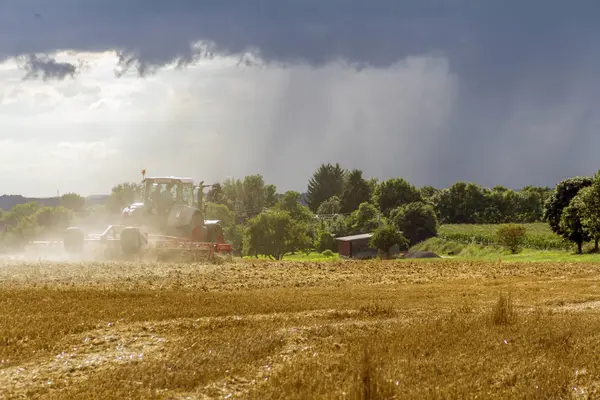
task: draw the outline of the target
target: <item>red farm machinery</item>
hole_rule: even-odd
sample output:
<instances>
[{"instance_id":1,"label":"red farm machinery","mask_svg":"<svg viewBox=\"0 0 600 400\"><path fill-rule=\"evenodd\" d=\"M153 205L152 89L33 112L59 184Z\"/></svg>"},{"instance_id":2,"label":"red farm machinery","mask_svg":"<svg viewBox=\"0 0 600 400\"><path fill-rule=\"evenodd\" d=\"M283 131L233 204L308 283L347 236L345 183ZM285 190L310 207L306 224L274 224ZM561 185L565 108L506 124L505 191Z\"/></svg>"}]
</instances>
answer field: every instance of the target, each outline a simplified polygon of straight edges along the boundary
<instances>
[{"instance_id":1,"label":"red farm machinery","mask_svg":"<svg viewBox=\"0 0 600 400\"><path fill-rule=\"evenodd\" d=\"M233 247L225 241L222 227L219 220L205 220L206 206L204 199L204 189L216 185L204 185L203 180L196 186L191 178L175 177L146 177L146 170L142 171L141 201L131 204L123 209L120 218L120 224L108 226L102 233L85 235L81 228L75 227L67 228L63 239L64 249L71 254L82 254L86 244L98 244L104 246L104 254L110 258L120 255L134 257L148 254L155 255L158 260L181 259L193 261L215 260L217 256L231 257Z\"/></svg>"}]
</instances>

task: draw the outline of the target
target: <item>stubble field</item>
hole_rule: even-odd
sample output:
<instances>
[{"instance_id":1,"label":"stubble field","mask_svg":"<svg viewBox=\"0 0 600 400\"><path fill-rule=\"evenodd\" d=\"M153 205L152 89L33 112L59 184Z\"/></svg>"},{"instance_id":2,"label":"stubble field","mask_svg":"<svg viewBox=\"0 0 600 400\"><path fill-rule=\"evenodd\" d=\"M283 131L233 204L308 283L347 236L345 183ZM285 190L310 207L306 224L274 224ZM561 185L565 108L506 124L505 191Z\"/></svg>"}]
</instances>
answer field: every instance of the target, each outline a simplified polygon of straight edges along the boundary
<instances>
[{"instance_id":1,"label":"stubble field","mask_svg":"<svg viewBox=\"0 0 600 400\"><path fill-rule=\"evenodd\" d=\"M535 263L438 260L297 262L248 260L219 265L138 263L80 263L0 262L0 398L94 398L235 399L395 398L410 399L447 398L597 398L600 392L600 263Z\"/></svg>"}]
</instances>

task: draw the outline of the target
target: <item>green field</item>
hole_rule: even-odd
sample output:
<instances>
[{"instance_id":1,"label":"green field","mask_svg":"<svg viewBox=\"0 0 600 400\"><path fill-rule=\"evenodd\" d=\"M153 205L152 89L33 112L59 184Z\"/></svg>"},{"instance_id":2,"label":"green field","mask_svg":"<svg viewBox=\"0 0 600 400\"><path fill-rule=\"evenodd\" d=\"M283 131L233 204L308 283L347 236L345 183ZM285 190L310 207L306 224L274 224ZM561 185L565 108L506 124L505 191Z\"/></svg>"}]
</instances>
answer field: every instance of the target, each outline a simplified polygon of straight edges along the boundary
<instances>
[{"instance_id":1,"label":"green field","mask_svg":"<svg viewBox=\"0 0 600 400\"><path fill-rule=\"evenodd\" d=\"M486 224L478 225L471 224L455 225L441 225L437 236L415 246L413 250L433 251L442 256L463 259L495 260L502 259L520 261L576 261L595 262L600 261L600 255L588 252L590 245L584 246L584 254L578 255L574 253L574 245L566 241L551 231L547 223L534 223L530 224L523 224L527 230L523 250L518 254L511 254L506 250L496 244L495 232L499 225Z\"/></svg>"},{"instance_id":2,"label":"green field","mask_svg":"<svg viewBox=\"0 0 600 400\"><path fill-rule=\"evenodd\" d=\"M499 225L489 224L476 225L470 224L465 224L461 225L441 225L438 234L439 238L465 244L494 245L496 242L495 233ZM524 247L529 249L544 250L571 250L573 246L551 231L547 223L532 223L530 224L523 224L527 230Z\"/></svg>"}]
</instances>

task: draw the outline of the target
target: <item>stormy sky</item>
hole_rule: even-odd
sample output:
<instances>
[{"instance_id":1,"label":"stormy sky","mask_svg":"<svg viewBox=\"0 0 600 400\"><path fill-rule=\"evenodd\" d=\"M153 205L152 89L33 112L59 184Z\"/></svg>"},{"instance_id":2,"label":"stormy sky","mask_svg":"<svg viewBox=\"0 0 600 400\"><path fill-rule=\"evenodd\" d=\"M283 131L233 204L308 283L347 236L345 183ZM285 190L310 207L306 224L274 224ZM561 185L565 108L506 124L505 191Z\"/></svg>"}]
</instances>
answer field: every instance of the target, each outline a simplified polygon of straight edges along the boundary
<instances>
[{"instance_id":1,"label":"stormy sky","mask_svg":"<svg viewBox=\"0 0 600 400\"><path fill-rule=\"evenodd\" d=\"M326 0L178 0L22 0L0 2L0 193L48 196L60 192L107 193L115 183L138 180L143 167L153 175L184 175L211 182L258 172L281 190L305 190L310 175L323 162L337 162L383 180L400 175L414 184L446 187L459 180L472 181L488 186L554 185L566 176L594 174L599 168L600 130L600 3L593 1L562 2L556 1Z\"/></svg>"}]
</instances>

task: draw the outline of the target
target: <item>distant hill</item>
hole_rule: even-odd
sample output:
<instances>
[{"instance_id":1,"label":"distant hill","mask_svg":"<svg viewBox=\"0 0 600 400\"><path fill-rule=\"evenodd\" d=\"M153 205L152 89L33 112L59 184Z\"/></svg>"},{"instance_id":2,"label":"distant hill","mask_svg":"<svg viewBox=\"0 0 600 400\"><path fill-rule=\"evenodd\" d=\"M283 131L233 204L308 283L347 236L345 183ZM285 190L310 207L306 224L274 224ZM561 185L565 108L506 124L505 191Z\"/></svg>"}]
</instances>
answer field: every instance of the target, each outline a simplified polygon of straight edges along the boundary
<instances>
[{"instance_id":1,"label":"distant hill","mask_svg":"<svg viewBox=\"0 0 600 400\"><path fill-rule=\"evenodd\" d=\"M59 205L60 201L60 197L36 198L30 198L19 195L2 195L0 198L0 210L8 211L18 204L24 204L30 202L38 202L40 205L54 207ZM98 205L105 204L110 195L94 195L87 197L87 205Z\"/></svg>"}]
</instances>

